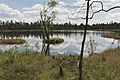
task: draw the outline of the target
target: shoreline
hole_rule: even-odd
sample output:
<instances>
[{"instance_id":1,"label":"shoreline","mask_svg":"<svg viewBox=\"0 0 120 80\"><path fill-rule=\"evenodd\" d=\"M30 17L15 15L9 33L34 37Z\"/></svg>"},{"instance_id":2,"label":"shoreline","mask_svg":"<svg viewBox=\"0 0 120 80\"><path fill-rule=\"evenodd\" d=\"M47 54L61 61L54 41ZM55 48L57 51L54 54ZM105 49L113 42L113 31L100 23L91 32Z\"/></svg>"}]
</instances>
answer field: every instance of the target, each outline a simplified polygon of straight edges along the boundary
<instances>
[{"instance_id":1,"label":"shoreline","mask_svg":"<svg viewBox=\"0 0 120 80\"><path fill-rule=\"evenodd\" d=\"M29 32L36 31L40 31L42 30L35 29L33 30L0 30L0 32L20 32L31 31ZM88 29L88 31L120 31L120 29L95 29L91 30L93 29ZM83 31L85 29L81 29L79 30L50 30L53 31Z\"/></svg>"},{"instance_id":2,"label":"shoreline","mask_svg":"<svg viewBox=\"0 0 120 80\"><path fill-rule=\"evenodd\" d=\"M110 38L120 40L120 35L116 34L109 33L101 35L101 37L108 38Z\"/></svg>"}]
</instances>

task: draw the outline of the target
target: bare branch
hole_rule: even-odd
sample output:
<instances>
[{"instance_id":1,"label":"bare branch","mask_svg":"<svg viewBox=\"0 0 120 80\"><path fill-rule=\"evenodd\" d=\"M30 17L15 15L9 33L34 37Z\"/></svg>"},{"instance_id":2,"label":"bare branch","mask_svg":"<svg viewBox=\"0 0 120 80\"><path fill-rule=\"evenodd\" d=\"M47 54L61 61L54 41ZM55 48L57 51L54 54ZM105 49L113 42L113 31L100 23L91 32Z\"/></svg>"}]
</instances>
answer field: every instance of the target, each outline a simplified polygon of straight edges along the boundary
<instances>
[{"instance_id":1,"label":"bare branch","mask_svg":"<svg viewBox=\"0 0 120 80\"><path fill-rule=\"evenodd\" d=\"M108 12L114 9L119 8L120 8L120 6L117 6L113 7L107 10L103 9L103 8L93 13L91 17L88 19L92 19L96 13L103 12L101 11L106 12Z\"/></svg>"},{"instance_id":2,"label":"bare branch","mask_svg":"<svg viewBox=\"0 0 120 80\"><path fill-rule=\"evenodd\" d=\"M83 4L80 6L75 6L65 5L66 7L75 8L80 8L84 5Z\"/></svg>"},{"instance_id":3,"label":"bare branch","mask_svg":"<svg viewBox=\"0 0 120 80\"><path fill-rule=\"evenodd\" d=\"M89 7L93 7L91 6L95 3L100 3L101 5L102 10L103 9L103 5L102 1L92 1L92 2L89 6Z\"/></svg>"},{"instance_id":4,"label":"bare branch","mask_svg":"<svg viewBox=\"0 0 120 80\"><path fill-rule=\"evenodd\" d=\"M120 8L120 6L118 6L112 7L107 10L104 9L104 5L103 5L102 1L92 1L92 2L89 6L89 8L93 9L91 8L94 6L91 6L95 3L100 3L101 5L101 9L92 13L91 17L87 18L90 19L93 19L94 15L100 12L108 12L114 9ZM70 6L73 7L77 7L77 9L80 8L80 9L81 10L76 13L80 13L83 8L85 7L83 3L83 6ZM80 19L87 19L83 17L77 17L73 18L68 16L68 18L73 20ZM73 16L74 15L76 11L71 15ZM70 7L69 5L68 7Z\"/></svg>"},{"instance_id":5,"label":"bare branch","mask_svg":"<svg viewBox=\"0 0 120 80\"><path fill-rule=\"evenodd\" d=\"M75 13L72 13L72 17L76 12L80 7L80 11L76 13L80 13L85 6L85 4L81 5L83 6L70 6L66 5L69 7L75 7L77 9L73 12ZM73 18L68 15L68 19L76 20L77 19L83 19L83 17L81 17Z\"/></svg>"}]
</instances>

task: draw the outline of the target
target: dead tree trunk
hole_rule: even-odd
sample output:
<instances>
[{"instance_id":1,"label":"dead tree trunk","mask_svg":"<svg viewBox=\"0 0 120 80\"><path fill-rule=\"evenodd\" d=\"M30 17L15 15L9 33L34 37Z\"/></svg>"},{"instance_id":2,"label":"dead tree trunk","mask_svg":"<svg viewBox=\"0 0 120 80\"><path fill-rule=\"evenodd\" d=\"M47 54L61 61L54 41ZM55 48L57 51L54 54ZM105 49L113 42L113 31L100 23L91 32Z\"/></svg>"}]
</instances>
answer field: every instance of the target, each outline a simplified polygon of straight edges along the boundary
<instances>
[{"instance_id":1,"label":"dead tree trunk","mask_svg":"<svg viewBox=\"0 0 120 80\"><path fill-rule=\"evenodd\" d=\"M87 0L87 6L86 19L86 25L84 29L84 34L81 48L81 51L79 63L79 80L82 80L82 76L83 70L82 72L83 69L82 68L83 62L83 58L84 46L86 38L86 35L88 23L89 11L89 1L91 0Z\"/></svg>"}]
</instances>

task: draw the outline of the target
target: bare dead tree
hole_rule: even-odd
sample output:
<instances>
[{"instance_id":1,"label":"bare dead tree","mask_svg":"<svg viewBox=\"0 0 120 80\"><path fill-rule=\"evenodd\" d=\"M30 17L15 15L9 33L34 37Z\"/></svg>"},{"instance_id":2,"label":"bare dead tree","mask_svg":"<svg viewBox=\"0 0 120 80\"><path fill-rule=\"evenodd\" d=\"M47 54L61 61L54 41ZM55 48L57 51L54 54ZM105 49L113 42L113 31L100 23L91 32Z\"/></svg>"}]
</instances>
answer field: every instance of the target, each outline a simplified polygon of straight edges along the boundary
<instances>
[{"instance_id":1,"label":"bare dead tree","mask_svg":"<svg viewBox=\"0 0 120 80\"><path fill-rule=\"evenodd\" d=\"M99 13L100 12L108 12L114 9L120 8L120 6L115 6L110 8L106 10L104 8L103 2L101 1L92 1L92 2L89 6L89 8L93 9L92 8L97 6L91 6L95 3L100 3L101 5L101 9L92 13L92 17L91 15L88 19L93 19L95 14ZM86 17L81 17L83 16L79 17L73 17L75 18L68 16L68 18L72 20L81 19L86 19ZM68 6L66 7L70 7L77 8L75 7L82 9L85 7L83 3L83 6ZM78 13L82 12L80 11L76 12ZM74 15L76 11L75 10L74 14L71 15Z\"/></svg>"},{"instance_id":2,"label":"bare dead tree","mask_svg":"<svg viewBox=\"0 0 120 80\"><path fill-rule=\"evenodd\" d=\"M84 80L82 79L83 67L83 57L84 47L86 39L87 28L89 19L92 19L96 13L103 12L101 11L106 12L108 12L114 9L119 8L120 8L120 6L118 6L112 7L106 10L104 8L102 1L92 1L91 5L90 2L90 0L86 0L87 2L87 6L86 17L84 18L84 17L70 18L70 17L68 18L74 20L78 19L86 19L86 24L84 25L86 25L84 29L84 33L82 43L80 56L79 63L79 80ZM89 9L91 8L92 10L92 5L95 3L100 3L101 5L101 9L97 11L93 12L91 17L89 17ZM76 6L77 8L81 8L81 9L85 6L82 7ZM79 10L79 12L80 12L80 11ZM72 13L72 15L73 15L73 14Z\"/></svg>"},{"instance_id":3,"label":"bare dead tree","mask_svg":"<svg viewBox=\"0 0 120 80\"><path fill-rule=\"evenodd\" d=\"M81 62L83 62L83 58L84 46L86 38L87 29L88 23L89 11L89 4L90 0L87 1L87 6L86 19L86 25L84 29L84 34L81 48L80 60L79 61L79 80L82 80L82 71L83 73L82 67L83 63Z\"/></svg>"},{"instance_id":4,"label":"bare dead tree","mask_svg":"<svg viewBox=\"0 0 120 80\"><path fill-rule=\"evenodd\" d=\"M114 9L119 8L120 8L120 6L118 6L112 7L106 10L105 11L104 6L102 2L103 1L94 1L90 4L89 8L90 7L94 4L92 3L100 3L101 5L101 9L95 12L93 12L92 16L88 19L92 19L96 13L103 12L108 12Z\"/></svg>"}]
</instances>

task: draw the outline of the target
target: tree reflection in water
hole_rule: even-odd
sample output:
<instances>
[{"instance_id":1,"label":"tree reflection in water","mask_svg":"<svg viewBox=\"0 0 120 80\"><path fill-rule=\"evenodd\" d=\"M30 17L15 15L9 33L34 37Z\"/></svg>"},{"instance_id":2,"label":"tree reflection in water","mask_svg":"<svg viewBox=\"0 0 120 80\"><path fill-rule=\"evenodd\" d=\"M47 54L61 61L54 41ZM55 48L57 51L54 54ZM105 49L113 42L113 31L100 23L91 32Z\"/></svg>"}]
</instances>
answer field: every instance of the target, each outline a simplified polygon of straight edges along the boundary
<instances>
[{"instance_id":1,"label":"tree reflection in water","mask_svg":"<svg viewBox=\"0 0 120 80\"><path fill-rule=\"evenodd\" d=\"M43 42L41 53L46 55L50 55L50 44L46 44Z\"/></svg>"}]
</instances>

